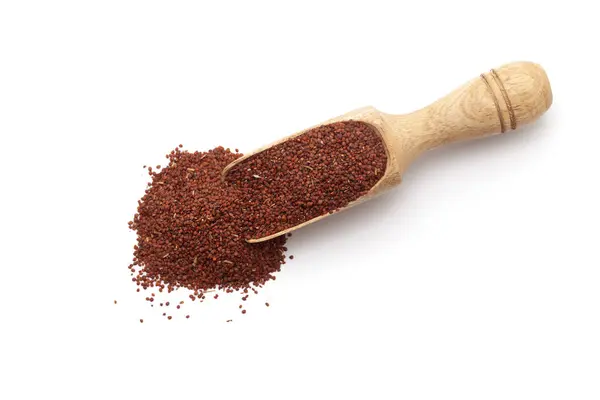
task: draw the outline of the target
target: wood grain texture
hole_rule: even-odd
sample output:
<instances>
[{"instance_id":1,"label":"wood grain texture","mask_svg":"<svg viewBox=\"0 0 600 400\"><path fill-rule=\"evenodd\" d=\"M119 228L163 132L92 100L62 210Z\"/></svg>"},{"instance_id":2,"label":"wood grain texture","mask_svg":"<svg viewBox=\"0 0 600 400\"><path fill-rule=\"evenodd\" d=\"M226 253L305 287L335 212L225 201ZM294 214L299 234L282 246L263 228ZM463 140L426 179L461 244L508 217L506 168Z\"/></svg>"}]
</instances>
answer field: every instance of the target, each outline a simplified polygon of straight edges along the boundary
<instances>
[{"instance_id":1,"label":"wood grain texture","mask_svg":"<svg viewBox=\"0 0 600 400\"><path fill-rule=\"evenodd\" d=\"M445 144L484 137L513 130L536 120L550 108L553 98L550 83L544 69L537 64L529 62L515 62L491 70L471 80L444 97L424 108L409 114L397 115L383 113L372 107L361 108L331 119L279 140L250 153L228 165L223 172L224 178L230 168L255 154L268 148L297 136L317 126L339 121L352 120L362 121L371 124L380 133L385 144L388 157L386 172L379 182L364 196L346 206L343 210L353 207L377 196L401 183L403 171L423 152ZM291 228L263 238L250 240L248 242L260 242L295 230L329 216L324 215Z\"/></svg>"}]
</instances>

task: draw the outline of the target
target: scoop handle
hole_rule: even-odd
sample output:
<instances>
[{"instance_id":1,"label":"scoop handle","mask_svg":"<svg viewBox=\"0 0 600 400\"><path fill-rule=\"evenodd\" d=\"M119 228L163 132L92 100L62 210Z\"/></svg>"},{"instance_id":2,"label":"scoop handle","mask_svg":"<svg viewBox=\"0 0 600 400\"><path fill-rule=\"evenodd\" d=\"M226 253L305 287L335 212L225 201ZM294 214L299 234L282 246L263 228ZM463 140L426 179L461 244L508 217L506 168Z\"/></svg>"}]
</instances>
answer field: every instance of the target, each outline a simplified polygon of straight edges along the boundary
<instances>
[{"instance_id":1,"label":"scoop handle","mask_svg":"<svg viewBox=\"0 0 600 400\"><path fill-rule=\"evenodd\" d=\"M552 103L552 90L546 73L540 65L529 62L517 62L504 65L482 74L429 106L413 114L411 118L418 128L413 130L411 134L418 144L419 150L424 150L448 143L511 131L536 120L549 109Z\"/></svg>"}]
</instances>

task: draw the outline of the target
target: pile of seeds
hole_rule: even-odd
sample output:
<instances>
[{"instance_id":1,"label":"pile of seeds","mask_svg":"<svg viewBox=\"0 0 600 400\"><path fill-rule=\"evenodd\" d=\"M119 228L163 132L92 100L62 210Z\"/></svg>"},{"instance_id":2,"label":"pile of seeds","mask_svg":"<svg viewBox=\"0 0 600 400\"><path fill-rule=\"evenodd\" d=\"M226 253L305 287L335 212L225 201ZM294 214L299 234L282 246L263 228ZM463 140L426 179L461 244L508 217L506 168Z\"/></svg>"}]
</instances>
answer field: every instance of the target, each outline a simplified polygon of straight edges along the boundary
<instances>
[{"instance_id":1,"label":"pile of seeds","mask_svg":"<svg viewBox=\"0 0 600 400\"><path fill-rule=\"evenodd\" d=\"M129 225L137 232L138 242L134 249L134 260L130 267L134 275L134 281L143 288L156 287L170 291L179 287L191 289L198 296L208 289L217 288L228 290L246 289L252 284L259 287L274 277L273 273L277 272L284 261L285 237L258 244L248 244L243 236L244 208L240 198L232 188L228 188L221 182L221 172L226 165L241 156L219 147L204 153L198 152L190 153L175 149L168 156L170 165L159 171L148 170L152 180L139 203L138 211Z\"/></svg>"},{"instance_id":2,"label":"pile of seeds","mask_svg":"<svg viewBox=\"0 0 600 400\"><path fill-rule=\"evenodd\" d=\"M133 262L129 265L133 281L142 289L155 288L160 292L184 288L191 290L190 298L203 300L207 290L218 289L228 292L243 291L245 301L249 292L272 280L285 262L286 237L282 235L265 242L249 244L245 239L265 236L343 207L369 190L384 175L387 158L381 138L368 124L351 121L322 126L250 158L236 166L223 182L221 175L224 167L243 155L221 147L205 152L189 152L176 148L166 156L169 162L165 168L147 168L151 179L143 197L138 202L137 212L128 226L137 233ZM156 296L153 292L146 300L153 303Z\"/></svg>"},{"instance_id":3,"label":"pile of seeds","mask_svg":"<svg viewBox=\"0 0 600 400\"><path fill-rule=\"evenodd\" d=\"M386 170L387 158L385 147L379 134L368 124L356 121L344 121L318 127L259 153L234 166L227 175L227 181L240 190L244 205L250 212L245 215L250 220L248 233L250 238L261 238L295 226L319 216L336 211L362 196L372 188L383 176Z\"/></svg>"}]
</instances>

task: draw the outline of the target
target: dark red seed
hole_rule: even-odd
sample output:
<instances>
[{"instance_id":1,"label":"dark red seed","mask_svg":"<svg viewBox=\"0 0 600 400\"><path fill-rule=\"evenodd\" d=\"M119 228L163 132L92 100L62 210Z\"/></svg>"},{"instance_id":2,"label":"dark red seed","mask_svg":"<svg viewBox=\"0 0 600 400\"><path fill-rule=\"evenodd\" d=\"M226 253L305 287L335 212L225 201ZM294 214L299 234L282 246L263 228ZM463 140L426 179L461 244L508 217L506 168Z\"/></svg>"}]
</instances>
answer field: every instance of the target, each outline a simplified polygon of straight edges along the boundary
<instances>
[{"instance_id":1,"label":"dark red seed","mask_svg":"<svg viewBox=\"0 0 600 400\"><path fill-rule=\"evenodd\" d=\"M178 306L175 308L180 309L180 305L176 305Z\"/></svg>"},{"instance_id":2,"label":"dark red seed","mask_svg":"<svg viewBox=\"0 0 600 400\"><path fill-rule=\"evenodd\" d=\"M242 312L242 314L246 314L246 310L244 309L240 312Z\"/></svg>"},{"instance_id":3,"label":"dark red seed","mask_svg":"<svg viewBox=\"0 0 600 400\"><path fill-rule=\"evenodd\" d=\"M190 317L190 315L186 315L186 318L189 319Z\"/></svg>"},{"instance_id":4,"label":"dark red seed","mask_svg":"<svg viewBox=\"0 0 600 400\"><path fill-rule=\"evenodd\" d=\"M166 317L170 320L172 319L172 316L170 316Z\"/></svg>"},{"instance_id":5,"label":"dark red seed","mask_svg":"<svg viewBox=\"0 0 600 400\"><path fill-rule=\"evenodd\" d=\"M261 287L276 276L285 260L286 240L291 234L280 236L268 241L250 245L243 239L263 236L286 229L318 216L333 212L366 193L385 173L387 158L381 137L371 125L355 121L344 121L318 127L249 158L232 169L224 183L221 177L222 168L243 155L221 147L205 152L189 152L181 150L182 144L167 154L168 166L147 167L151 180L138 204L137 212L127 226L138 234L132 262L129 267L133 282L145 290L156 287L162 293L164 289L169 293L181 287L192 290L191 300L205 299L205 292L217 287L228 293L240 290L247 294L251 285Z\"/></svg>"},{"instance_id":6,"label":"dark red seed","mask_svg":"<svg viewBox=\"0 0 600 400\"><path fill-rule=\"evenodd\" d=\"M140 323L143 323L145 321L142 319L140 319Z\"/></svg>"},{"instance_id":7,"label":"dark red seed","mask_svg":"<svg viewBox=\"0 0 600 400\"><path fill-rule=\"evenodd\" d=\"M369 124L358 121L343 121L317 127L256 154L233 167L227 175L227 181L240 190L242 203L247 207L248 212L245 216L253 230L246 229L247 238L260 238L295 226L318 216L333 212L364 195L383 177L387 164L387 155L383 141L379 133ZM319 206L319 199L324 201Z\"/></svg>"},{"instance_id":8,"label":"dark red seed","mask_svg":"<svg viewBox=\"0 0 600 400\"><path fill-rule=\"evenodd\" d=\"M260 285L272 280L284 261L283 246L286 238L278 238L264 243L251 245L244 240L246 225L239 222L246 220L237 189L223 182L220 173L226 165L243 155L219 147L204 153L182 151L179 147L167 154L168 165L151 174L151 182L138 204L137 212L129 225L136 233L138 238L131 271L134 275L134 282L145 288L159 287L159 293L165 288L169 293L181 287L193 291L190 300L205 299L204 291L219 287L227 292L247 288L252 284Z\"/></svg>"}]
</instances>

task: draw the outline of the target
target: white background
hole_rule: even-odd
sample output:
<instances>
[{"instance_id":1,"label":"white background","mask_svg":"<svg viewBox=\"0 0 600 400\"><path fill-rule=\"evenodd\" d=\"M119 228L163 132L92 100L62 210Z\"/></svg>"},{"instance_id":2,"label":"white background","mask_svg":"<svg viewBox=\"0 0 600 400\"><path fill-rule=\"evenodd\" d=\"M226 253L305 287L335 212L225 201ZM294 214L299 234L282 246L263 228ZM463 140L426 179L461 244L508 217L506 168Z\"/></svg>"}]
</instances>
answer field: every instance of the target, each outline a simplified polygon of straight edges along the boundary
<instances>
[{"instance_id":1,"label":"white background","mask_svg":"<svg viewBox=\"0 0 600 400\"><path fill-rule=\"evenodd\" d=\"M212 398L311 399L319 398L486 399L599 399L600 387L599 123L598 118L598 16L588 1L411 1L193 2L192 1L0 1L0 116L1 182L0 399ZM167 321L136 292L127 270L136 236L126 228L147 181L141 165L164 163L164 154L180 143L195 151L222 145L249 151L275 139L362 106L372 105L385 112L408 113L429 103L490 68L520 59L541 63L553 86L554 106L537 124L517 132L431 151L411 166L399 188L379 199L297 232L288 243L294 258L258 296L251 297L244 317L238 311L239 295L186 307L192 318Z\"/></svg>"}]
</instances>

